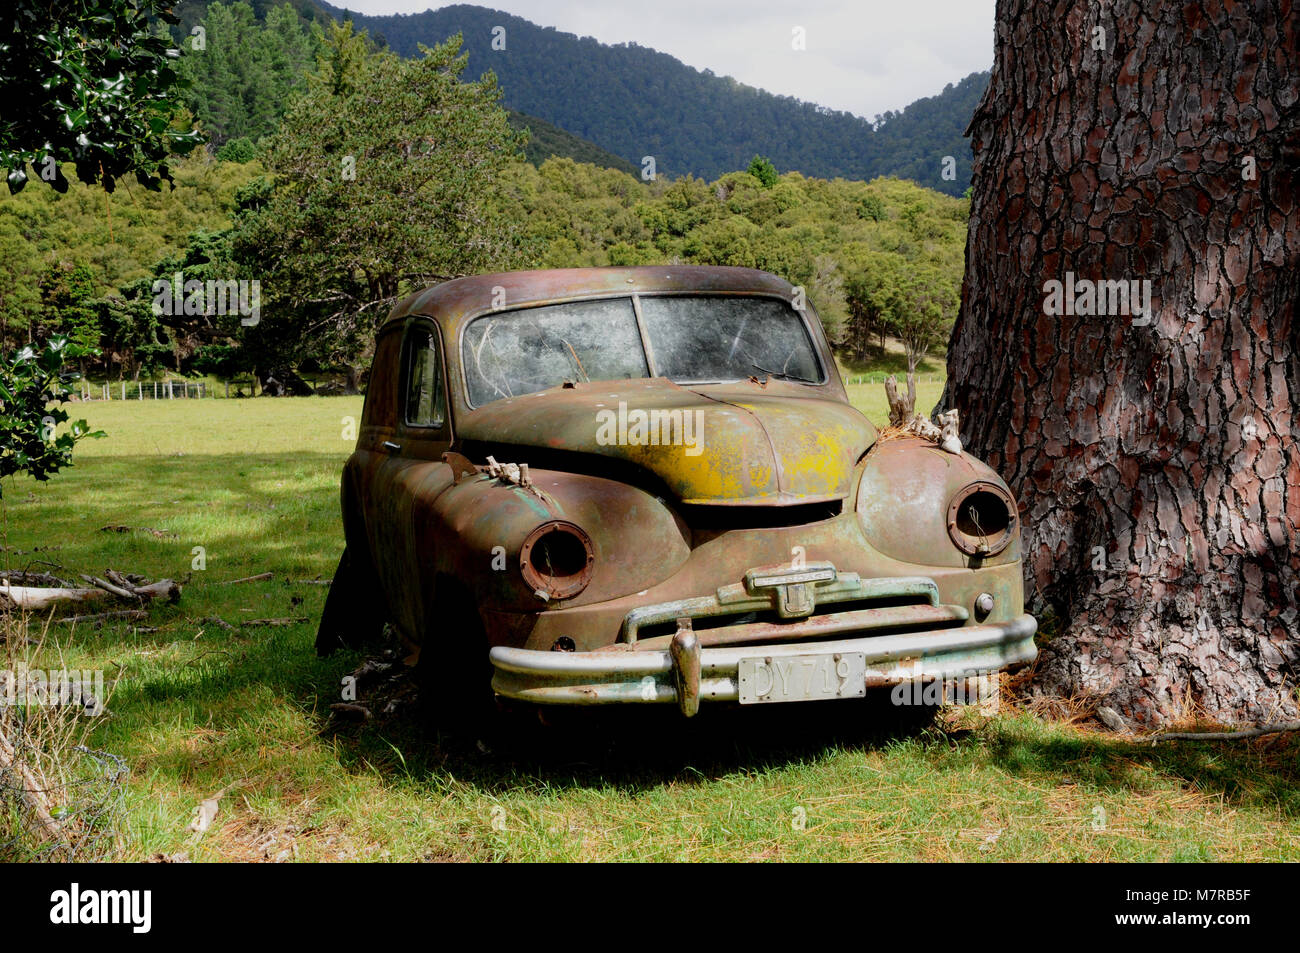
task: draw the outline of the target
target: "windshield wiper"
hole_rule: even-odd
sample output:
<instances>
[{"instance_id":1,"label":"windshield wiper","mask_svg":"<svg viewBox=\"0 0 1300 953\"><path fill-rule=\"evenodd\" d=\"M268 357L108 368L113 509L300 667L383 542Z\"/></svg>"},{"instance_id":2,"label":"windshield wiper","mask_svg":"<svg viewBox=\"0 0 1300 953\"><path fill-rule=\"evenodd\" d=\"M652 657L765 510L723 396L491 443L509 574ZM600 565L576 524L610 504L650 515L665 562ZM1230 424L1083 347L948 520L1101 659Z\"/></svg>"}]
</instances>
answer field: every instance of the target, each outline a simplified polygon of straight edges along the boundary
<instances>
[{"instance_id":1,"label":"windshield wiper","mask_svg":"<svg viewBox=\"0 0 1300 953\"><path fill-rule=\"evenodd\" d=\"M809 384L817 384L818 382L807 378L781 371L772 371L755 363L750 365L769 376Z\"/></svg>"}]
</instances>

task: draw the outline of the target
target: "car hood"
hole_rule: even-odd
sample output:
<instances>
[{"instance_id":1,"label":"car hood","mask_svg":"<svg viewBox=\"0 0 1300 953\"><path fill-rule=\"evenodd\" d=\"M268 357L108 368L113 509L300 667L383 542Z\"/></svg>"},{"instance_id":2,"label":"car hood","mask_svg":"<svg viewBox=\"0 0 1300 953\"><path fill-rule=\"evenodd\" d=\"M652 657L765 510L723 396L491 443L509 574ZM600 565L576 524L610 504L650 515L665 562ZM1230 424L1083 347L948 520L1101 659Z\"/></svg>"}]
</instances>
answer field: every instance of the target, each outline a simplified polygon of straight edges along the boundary
<instances>
[{"instance_id":1,"label":"car hood","mask_svg":"<svg viewBox=\"0 0 1300 953\"><path fill-rule=\"evenodd\" d=\"M507 447L520 458L502 462L528 463L526 447L546 452L563 451L602 456L635 465L655 474L682 503L722 505L789 505L843 499L850 493L853 467L876 439L875 427L858 411L841 401L807 396L807 387L775 380L721 385L681 386L665 379L577 383L491 403L465 414L456 428L458 442Z\"/></svg>"}]
</instances>

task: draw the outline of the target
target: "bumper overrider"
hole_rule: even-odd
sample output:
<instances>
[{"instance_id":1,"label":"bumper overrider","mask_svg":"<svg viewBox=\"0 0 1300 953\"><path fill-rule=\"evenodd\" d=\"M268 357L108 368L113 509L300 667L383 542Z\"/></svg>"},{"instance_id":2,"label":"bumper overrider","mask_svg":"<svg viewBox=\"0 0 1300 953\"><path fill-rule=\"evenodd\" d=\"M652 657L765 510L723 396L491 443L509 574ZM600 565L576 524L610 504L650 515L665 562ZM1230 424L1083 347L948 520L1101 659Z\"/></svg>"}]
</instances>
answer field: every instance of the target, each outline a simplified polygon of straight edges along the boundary
<instances>
[{"instance_id":1,"label":"bumper overrider","mask_svg":"<svg viewBox=\"0 0 1300 953\"><path fill-rule=\"evenodd\" d=\"M931 679L954 680L1016 667L1034 660L1036 620L1027 614L972 625L965 607L941 604L936 583L925 577L862 579L853 573L837 573L829 563L809 563L806 567L750 570L742 584L721 587L714 595L642 607L627 613L618 643L596 652L560 652L498 646L491 650L494 692L508 698L549 705L676 703L687 718L697 713L701 701L751 703L865 696L867 688ZM675 622L676 633L640 638L642 632L660 628ZM836 612L834 603L852 603ZM754 621L759 612L767 621Z\"/></svg>"}]
</instances>

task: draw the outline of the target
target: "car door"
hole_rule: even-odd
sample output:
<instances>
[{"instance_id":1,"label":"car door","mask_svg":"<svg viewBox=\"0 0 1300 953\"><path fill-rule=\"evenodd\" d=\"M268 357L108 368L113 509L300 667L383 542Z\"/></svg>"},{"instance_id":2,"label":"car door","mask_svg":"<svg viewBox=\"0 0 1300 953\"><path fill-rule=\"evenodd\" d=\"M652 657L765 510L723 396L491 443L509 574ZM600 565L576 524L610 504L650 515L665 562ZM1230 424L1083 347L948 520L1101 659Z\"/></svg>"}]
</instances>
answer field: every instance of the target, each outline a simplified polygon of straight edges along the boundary
<instances>
[{"instance_id":1,"label":"car door","mask_svg":"<svg viewBox=\"0 0 1300 953\"><path fill-rule=\"evenodd\" d=\"M404 327L398 385L398 411L394 439L386 443L387 458L376 473L373 542L376 565L387 595L392 621L404 637L413 642L421 641L428 593L424 568L432 564L431 542L416 531L417 513L451 484L451 469L440 459L451 443L451 423L447 409L445 357L438 325L427 317L414 317Z\"/></svg>"}]
</instances>

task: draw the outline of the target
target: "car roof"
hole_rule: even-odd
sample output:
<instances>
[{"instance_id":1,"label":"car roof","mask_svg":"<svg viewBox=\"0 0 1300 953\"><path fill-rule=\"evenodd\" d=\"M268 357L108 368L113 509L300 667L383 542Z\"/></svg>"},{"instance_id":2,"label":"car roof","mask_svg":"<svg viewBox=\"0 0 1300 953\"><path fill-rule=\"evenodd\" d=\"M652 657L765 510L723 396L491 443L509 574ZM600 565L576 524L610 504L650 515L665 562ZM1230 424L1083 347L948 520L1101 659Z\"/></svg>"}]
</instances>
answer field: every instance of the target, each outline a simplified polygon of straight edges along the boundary
<instances>
[{"instance_id":1,"label":"car roof","mask_svg":"<svg viewBox=\"0 0 1300 953\"><path fill-rule=\"evenodd\" d=\"M384 323L385 328L415 314L431 316L448 330L483 312L585 298L599 298L631 293L656 294L678 292L702 294L760 294L791 298L794 288L780 277L755 269L720 266L671 265L667 266L598 267L501 272L451 280L410 295L396 305Z\"/></svg>"}]
</instances>

